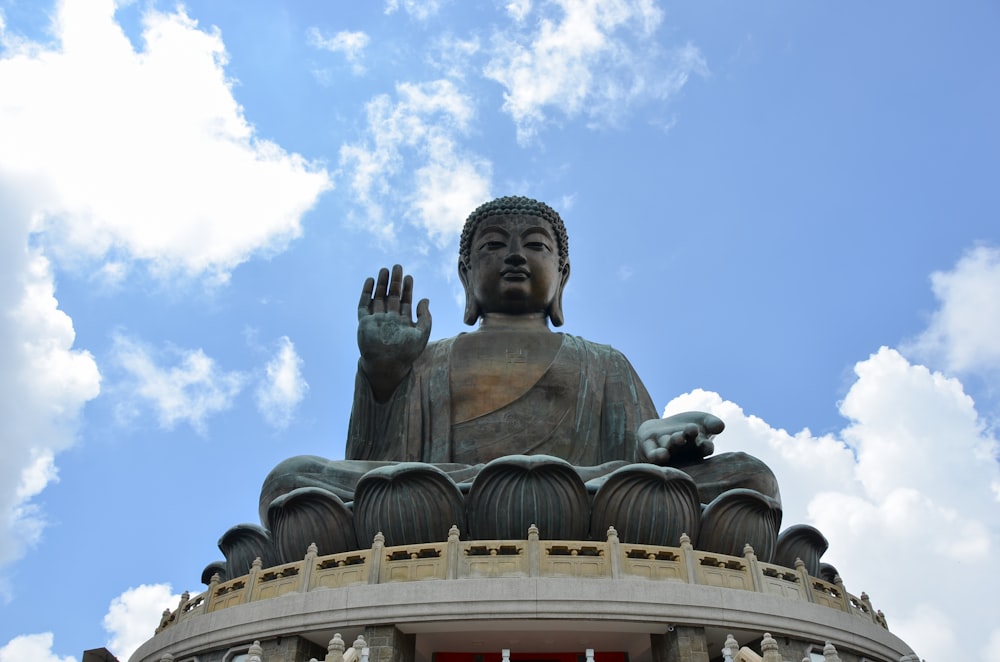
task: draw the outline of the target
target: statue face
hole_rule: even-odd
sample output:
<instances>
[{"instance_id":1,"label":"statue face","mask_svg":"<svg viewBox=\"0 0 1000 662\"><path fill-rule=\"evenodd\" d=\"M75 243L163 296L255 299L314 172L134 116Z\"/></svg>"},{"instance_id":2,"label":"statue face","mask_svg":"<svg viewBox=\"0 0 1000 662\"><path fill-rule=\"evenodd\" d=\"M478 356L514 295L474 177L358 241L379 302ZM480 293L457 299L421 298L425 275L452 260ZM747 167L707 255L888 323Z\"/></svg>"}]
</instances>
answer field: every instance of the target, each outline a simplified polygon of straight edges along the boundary
<instances>
[{"instance_id":1,"label":"statue face","mask_svg":"<svg viewBox=\"0 0 1000 662\"><path fill-rule=\"evenodd\" d=\"M511 217L501 216L485 218L474 235L471 245L469 270L464 279L468 294L474 298L483 314L493 313L520 314L547 312L556 299L565 278L559 267L558 245L550 223L544 219L528 215Z\"/></svg>"}]
</instances>

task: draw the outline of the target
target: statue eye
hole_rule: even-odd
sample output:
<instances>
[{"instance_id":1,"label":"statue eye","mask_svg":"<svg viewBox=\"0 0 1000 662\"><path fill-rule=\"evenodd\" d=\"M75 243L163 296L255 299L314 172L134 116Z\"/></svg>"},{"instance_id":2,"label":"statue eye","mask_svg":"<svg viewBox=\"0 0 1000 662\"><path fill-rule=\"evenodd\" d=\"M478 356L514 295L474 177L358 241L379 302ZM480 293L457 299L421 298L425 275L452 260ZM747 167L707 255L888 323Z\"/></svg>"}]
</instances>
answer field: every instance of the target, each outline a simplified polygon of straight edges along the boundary
<instances>
[{"instance_id":1,"label":"statue eye","mask_svg":"<svg viewBox=\"0 0 1000 662\"><path fill-rule=\"evenodd\" d=\"M524 245L529 249L539 251L550 251L551 249L546 243L542 242L528 242Z\"/></svg>"},{"instance_id":2,"label":"statue eye","mask_svg":"<svg viewBox=\"0 0 1000 662\"><path fill-rule=\"evenodd\" d=\"M487 240L480 245L480 250L499 250L505 247L505 243L501 241L497 240Z\"/></svg>"}]
</instances>

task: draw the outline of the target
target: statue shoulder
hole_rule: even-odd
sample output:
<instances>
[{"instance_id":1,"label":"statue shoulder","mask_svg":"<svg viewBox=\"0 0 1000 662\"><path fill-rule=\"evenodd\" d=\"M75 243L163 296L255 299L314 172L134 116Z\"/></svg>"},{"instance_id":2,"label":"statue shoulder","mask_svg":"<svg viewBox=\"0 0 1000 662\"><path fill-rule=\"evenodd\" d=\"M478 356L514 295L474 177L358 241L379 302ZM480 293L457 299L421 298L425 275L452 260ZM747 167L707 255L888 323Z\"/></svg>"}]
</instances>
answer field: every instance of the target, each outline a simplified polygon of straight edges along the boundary
<instances>
[{"instance_id":1,"label":"statue shoulder","mask_svg":"<svg viewBox=\"0 0 1000 662\"><path fill-rule=\"evenodd\" d=\"M568 334L562 334L564 339L563 346L571 346L579 351L583 351L593 356L616 361L628 361L624 354L609 344L598 343L581 337Z\"/></svg>"}]
</instances>

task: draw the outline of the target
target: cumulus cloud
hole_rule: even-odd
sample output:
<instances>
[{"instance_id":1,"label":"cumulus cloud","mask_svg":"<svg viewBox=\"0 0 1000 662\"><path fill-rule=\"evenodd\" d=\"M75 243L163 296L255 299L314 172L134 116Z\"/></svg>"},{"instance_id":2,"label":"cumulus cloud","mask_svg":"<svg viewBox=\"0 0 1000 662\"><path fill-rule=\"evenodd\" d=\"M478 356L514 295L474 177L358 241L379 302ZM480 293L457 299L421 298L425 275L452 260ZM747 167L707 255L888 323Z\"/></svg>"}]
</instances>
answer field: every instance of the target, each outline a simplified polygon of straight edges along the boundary
<instances>
[{"instance_id":1,"label":"cumulus cloud","mask_svg":"<svg viewBox=\"0 0 1000 662\"><path fill-rule=\"evenodd\" d=\"M107 648L119 659L128 660L138 647L152 636L161 619L164 610L177 608L181 595L172 593L170 584L144 584L129 589L113 599L103 620L103 625L108 635Z\"/></svg>"},{"instance_id":2,"label":"cumulus cloud","mask_svg":"<svg viewBox=\"0 0 1000 662\"><path fill-rule=\"evenodd\" d=\"M442 245L459 234L467 212L489 197L491 166L486 159L464 153L458 145L458 138L468 130L474 115L472 100L448 80L438 80L421 84L403 83L396 85L396 101L388 95L379 95L367 104L368 135L366 142L343 145L340 151L341 172L349 181L349 188L356 202L364 211L364 217L354 221L385 240L394 239L397 227L386 212L398 212ZM401 191L402 209L386 209L389 191Z\"/></svg>"},{"instance_id":3,"label":"cumulus cloud","mask_svg":"<svg viewBox=\"0 0 1000 662\"><path fill-rule=\"evenodd\" d=\"M308 391L308 385L301 372L302 361L295 350L294 344L286 337L281 337L276 355L265 366L265 377L258 386L256 393L256 402L258 410L268 424L275 428L286 428L290 422L296 407Z\"/></svg>"},{"instance_id":4,"label":"cumulus cloud","mask_svg":"<svg viewBox=\"0 0 1000 662\"><path fill-rule=\"evenodd\" d=\"M145 405L153 408L162 427L170 429L180 422L186 422L200 433L204 432L206 418L229 408L246 383L246 376L240 372L221 370L213 359L207 356L202 349L187 350L170 347L159 352L136 340L119 335L114 338L113 360L127 375L125 383L117 389L131 394L131 399L125 399L119 409L120 414L125 420L135 415L139 407Z\"/></svg>"},{"instance_id":5,"label":"cumulus cloud","mask_svg":"<svg viewBox=\"0 0 1000 662\"><path fill-rule=\"evenodd\" d=\"M362 62L363 53L370 40L366 33L358 31L340 31L329 37L324 36L317 27L310 27L307 33L308 43L313 47L336 53L342 53L347 61L351 64L353 73L357 75L364 73L365 68Z\"/></svg>"},{"instance_id":6,"label":"cumulus cloud","mask_svg":"<svg viewBox=\"0 0 1000 662\"><path fill-rule=\"evenodd\" d=\"M18 558L41 534L45 516L30 500L57 476L54 458L73 443L81 407L100 392L101 377L92 354L75 346L73 322L58 306L52 260L67 266L91 265L101 282L121 283L138 262L158 276L202 277L213 283L225 281L232 268L254 255L277 252L301 232L300 218L331 183L323 168L256 136L235 99L225 73L226 55L218 30L203 30L180 9L170 14L147 9L142 22L142 51L137 51L116 22L114 0L62 0L54 9L50 40L40 44L0 28L0 207L0 359L0 412L5 424L4 459L0 466L0 566ZM198 370L197 356L187 363L188 372ZM195 385L180 389L189 396Z\"/></svg>"},{"instance_id":7,"label":"cumulus cloud","mask_svg":"<svg viewBox=\"0 0 1000 662\"><path fill-rule=\"evenodd\" d=\"M300 218L331 183L324 169L257 136L233 96L225 71L226 53L218 30L203 30L180 9L170 14L149 10L143 16L144 50L137 52L114 18L114 0L92 1L65 0L58 4L54 21L55 46L8 39L0 67L0 83L5 102L0 109L0 171L24 175L43 196L31 198L33 231L44 232L48 249L97 260L115 251L146 263L158 274L206 275L224 281L232 268L256 254L276 252L301 233Z\"/></svg>"},{"instance_id":8,"label":"cumulus cloud","mask_svg":"<svg viewBox=\"0 0 1000 662\"><path fill-rule=\"evenodd\" d=\"M537 10L528 2L513 2L506 6L516 25L494 35L492 58L485 68L485 75L505 88L503 108L515 121L519 143L530 143L553 110L571 119L582 114L595 123L615 122L635 102L652 99L664 100L683 87L691 73L708 74L707 66L698 49L689 43L668 54L661 52L652 37L662 21L662 11L650 0L553 0ZM537 20L526 20L534 14Z\"/></svg>"},{"instance_id":9,"label":"cumulus cloud","mask_svg":"<svg viewBox=\"0 0 1000 662\"><path fill-rule=\"evenodd\" d=\"M58 476L52 458L74 443L77 420L85 403L99 394L101 378L95 360L89 352L74 348L75 333L71 319L57 307L54 279L49 262L38 250L29 248L25 242L31 210L18 203L16 178L5 179L0 172L0 248L0 366L0 417L4 422L4 460L0 464L0 566L14 561L39 540L45 525L44 513L30 501Z\"/></svg>"},{"instance_id":10,"label":"cumulus cloud","mask_svg":"<svg viewBox=\"0 0 1000 662\"><path fill-rule=\"evenodd\" d=\"M666 414L692 409L712 412L724 419L728 428L716 441L717 452L742 449L765 460L778 477L785 512L784 526L804 522L818 527L831 542L826 559L839 569L849 590L856 595L865 590L888 618L891 630L928 659L975 659L996 633L995 610L974 608L995 603L995 583L972 579L992 576L991 561L1000 544L997 499L992 488L1000 476L996 457L998 442L986 429L975 406L958 381L906 360L897 350L883 348L855 366L856 380L839 408L848 422L838 434L815 437L807 429L793 435L775 428L714 393L697 391L678 397L667 406Z\"/></svg>"},{"instance_id":11,"label":"cumulus cloud","mask_svg":"<svg viewBox=\"0 0 1000 662\"><path fill-rule=\"evenodd\" d=\"M45 633L22 635L15 637L0 649L0 662L76 662L76 658L72 656L61 657L52 651L54 640L53 633L45 631Z\"/></svg>"},{"instance_id":12,"label":"cumulus cloud","mask_svg":"<svg viewBox=\"0 0 1000 662\"><path fill-rule=\"evenodd\" d=\"M926 331L904 348L925 359L956 373L1000 373L1000 278L1000 248L980 246L967 252L952 270L932 273L931 278L933 292L940 302L940 307L934 314Z\"/></svg>"}]
</instances>

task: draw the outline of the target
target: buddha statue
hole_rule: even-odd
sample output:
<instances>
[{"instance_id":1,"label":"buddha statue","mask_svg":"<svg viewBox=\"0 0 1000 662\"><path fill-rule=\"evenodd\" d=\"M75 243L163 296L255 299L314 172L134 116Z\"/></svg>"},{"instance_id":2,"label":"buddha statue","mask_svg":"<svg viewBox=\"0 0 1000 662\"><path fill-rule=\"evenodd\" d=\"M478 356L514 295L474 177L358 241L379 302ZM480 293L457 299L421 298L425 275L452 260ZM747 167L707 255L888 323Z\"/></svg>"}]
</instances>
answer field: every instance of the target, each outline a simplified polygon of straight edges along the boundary
<instances>
[{"instance_id":1,"label":"buddha statue","mask_svg":"<svg viewBox=\"0 0 1000 662\"><path fill-rule=\"evenodd\" d=\"M709 413L689 412L661 419L646 389L627 359L614 348L551 330L564 322L562 299L570 274L568 235L560 215L546 204L523 197L503 197L484 204L470 214L461 235L458 273L466 295L464 321L476 330L431 343L431 313L426 298L413 305L414 280L398 265L364 281L358 308L359 361L344 461L304 455L283 461L265 479L260 500L261 529L234 528L219 544L240 564L263 548L284 562L301 558L310 542L325 554L367 547L381 531L390 545L445 540L453 524L469 539L523 538L532 523L546 539L601 539L613 525L623 542L675 545L683 533L700 549L739 555L748 542L764 562L773 557L782 512L776 478L764 463L744 453L714 454L713 438L724 430L724 422Z\"/></svg>"}]
</instances>

